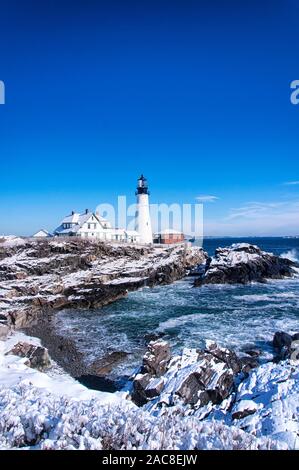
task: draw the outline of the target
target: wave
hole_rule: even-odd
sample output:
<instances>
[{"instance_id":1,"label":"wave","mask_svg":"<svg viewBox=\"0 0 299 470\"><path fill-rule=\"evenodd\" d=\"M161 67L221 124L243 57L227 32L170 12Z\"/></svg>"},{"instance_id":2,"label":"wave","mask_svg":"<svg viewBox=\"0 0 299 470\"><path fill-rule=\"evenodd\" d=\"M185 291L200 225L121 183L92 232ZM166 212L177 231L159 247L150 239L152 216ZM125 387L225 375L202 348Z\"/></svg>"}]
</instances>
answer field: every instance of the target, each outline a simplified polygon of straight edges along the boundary
<instances>
[{"instance_id":1,"label":"wave","mask_svg":"<svg viewBox=\"0 0 299 470\"><path fill-rule=\"evenodd\" d=\"M249 302L258 302L262 301L273 302L278 302L282 299L286 298L287 299L294 299L299 297L298 295L293 292L284 292L286 293L272 294L274 293L268 294L258 294L246 295L234 296L232 297L236 300L241 300Z\"/></svg>"},{"instance_id":2,"label":"wave","mask_svg":"<svg viewBox=\"0 0 299 470\"><path fill-rule=\"evenodd\" d=\"M280 257L283 258L288 259L295 262L299 262L299 258L297 249L293 248L295 249L293 249L281 254Z\"/></svg>"},{"instance_id":3,"label":"wave","mask_svg":"<svg viewBox=\"0 0 299 470\"><path fill-rule=\"evenodd\" d=\"M185 315L178 317L169 319L160 323L157 329L158 332L163 331L169 329L178 327L183 325L191 321L191 322L195 320L203 320L204 317L208 319L208 316L204 314L200 313L196 313L196 314Z\"/></svg>"}]
</instances>

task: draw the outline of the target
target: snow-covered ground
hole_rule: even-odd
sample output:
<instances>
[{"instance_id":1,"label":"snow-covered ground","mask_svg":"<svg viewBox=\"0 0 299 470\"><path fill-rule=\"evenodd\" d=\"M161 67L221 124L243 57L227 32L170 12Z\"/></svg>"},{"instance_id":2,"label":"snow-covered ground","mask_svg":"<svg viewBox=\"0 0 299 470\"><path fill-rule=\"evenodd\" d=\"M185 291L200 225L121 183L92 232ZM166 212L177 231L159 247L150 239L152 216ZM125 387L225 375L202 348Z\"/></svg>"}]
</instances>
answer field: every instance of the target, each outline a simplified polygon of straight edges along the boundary
<instances>
[{"instance_id":1,"label":"snow-covered ground","mask_svg":"<svg viewBox=\"0 0 299 470\"><path fill-rule=\"evenodd\" d=\"M285 438L278 442L270 437L262 437L262 431L258 433L260 437L256 437L254 432L245 432L238 427L219 419L219 414L212 419L202 421L195 415L189 416L184 407L166 408L157 415L136 406L125 398L125 393L112 394L92 391L87 389L68 376L57 372L42 373L29 368L24 364L24 360L6 353L20 340L38 344L38 340L17 333L5 341L0 341L0 449L21 448L44 449L182 449L286 449ZM243 399L248 398L243 389ZM295 400L293 411L297 411ZM283 405L279 410L284 413ZM270 393L265 390L265 397Z\"/></svg>"},{"instance_id":2,"label":"snow-covered ground","mask_svg":"<svg viewBox=\"0 0 299 470\"><path fill-rule=\"evenodd\" d=\"M96 398L100 399L102 403L110 403L120 401L122 394L119 393L113 394L89 390L74 379L65 373L55 365L46 373L40 372L25 365L26 359L10 354L6 354L12 349L15 344L22 341L36 345L40 345L39 339L27 336L22 333L18 332L13 334L5 341L0 341L0 385L1 389L8 388L12 389L17 386L25 387L30 386L36 387L42 392L47 391L54 395L59 396L63 395L74 398L86 400Z\"/></svg>"}]
</instances>

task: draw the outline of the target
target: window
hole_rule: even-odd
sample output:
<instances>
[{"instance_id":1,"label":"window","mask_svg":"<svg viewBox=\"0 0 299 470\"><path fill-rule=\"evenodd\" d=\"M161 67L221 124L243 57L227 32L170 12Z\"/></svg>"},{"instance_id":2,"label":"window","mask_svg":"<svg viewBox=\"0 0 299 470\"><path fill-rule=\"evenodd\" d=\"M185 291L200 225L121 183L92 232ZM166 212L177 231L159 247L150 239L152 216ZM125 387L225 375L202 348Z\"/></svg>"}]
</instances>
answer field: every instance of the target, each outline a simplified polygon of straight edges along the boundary
<instances>
[{"instance_id":1,"label":"window","mask_svg":"<svg viewBox=\"0 0 299 470\"><path fill-rule=\"evenodd\" d=\"M91 229L91 224L89 222L88 227L88 229Z\"/></svg>"}]
</instances>

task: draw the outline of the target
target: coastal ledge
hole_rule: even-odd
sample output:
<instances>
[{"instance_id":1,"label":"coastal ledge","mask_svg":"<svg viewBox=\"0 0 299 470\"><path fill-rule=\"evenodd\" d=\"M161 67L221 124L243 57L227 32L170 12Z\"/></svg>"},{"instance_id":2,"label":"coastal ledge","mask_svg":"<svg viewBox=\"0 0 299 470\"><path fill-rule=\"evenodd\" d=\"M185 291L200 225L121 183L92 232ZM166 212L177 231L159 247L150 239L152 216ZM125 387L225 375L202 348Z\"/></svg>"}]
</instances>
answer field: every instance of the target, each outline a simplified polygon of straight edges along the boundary
<instances>
[{"instance_id":1,"label":"coastal ledge","mask_svg":"<svg viewBox=\"0 0 299 470\"><path fill-rule=\"evenodd\" d=\"M42 240L23 239L16 237L2 237L0 241L0 335L5 336L11 328L20 328L25 327L42 316L65 308L99 308L123 297L129 292L145 286L153 286L159 284L169 284L184 277L188 269L205 263L208 257L200 247L189 247L183 244L168 247L126 245L74 238Z\"/></svg>"},{"instance_id":2,"label":"coastal ledge","mask_svg":"<svg viewBox=\"0 0 299 470\"><path fill-rule=\"evenodd\" d=\"M214 257L208 259L206 265L204 274L196 279L194 283L195 287L200 287L207 284L247 284L253 282L265 283L268 279L283 279L298 276L299 270L299 264L288 259L263 251L257 246L245 243L237 243L229 247L217 249Z\"/></svg>"}]
</instances>

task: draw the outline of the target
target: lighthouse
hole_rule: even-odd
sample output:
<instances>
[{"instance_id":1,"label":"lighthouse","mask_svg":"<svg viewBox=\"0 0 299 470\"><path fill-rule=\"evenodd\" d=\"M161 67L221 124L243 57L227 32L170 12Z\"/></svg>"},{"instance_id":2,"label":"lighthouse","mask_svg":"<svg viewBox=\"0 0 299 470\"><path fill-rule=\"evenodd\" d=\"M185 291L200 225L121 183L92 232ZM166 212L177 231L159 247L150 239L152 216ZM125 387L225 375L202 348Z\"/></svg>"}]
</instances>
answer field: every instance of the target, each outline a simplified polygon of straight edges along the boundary
<instances>
[{"instance_id":1,"label":"lighthouse","mask_svg":"<svg viewBox=\"0 0 299 470\"><path fill-rule=\"evenodd\" d=\"M140 242L144 244L153 244L153 239L151 223L150 215L149 202L149 194L147 179L142 175L138 180L136 194L137 198L137 202L135 222L135 228L138 233L139 231L140 238Z\"/></svg>"}]
</instances>

